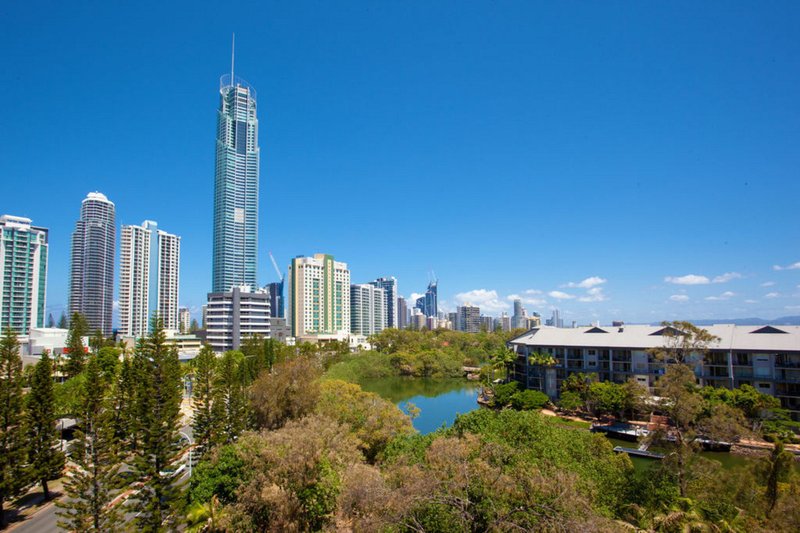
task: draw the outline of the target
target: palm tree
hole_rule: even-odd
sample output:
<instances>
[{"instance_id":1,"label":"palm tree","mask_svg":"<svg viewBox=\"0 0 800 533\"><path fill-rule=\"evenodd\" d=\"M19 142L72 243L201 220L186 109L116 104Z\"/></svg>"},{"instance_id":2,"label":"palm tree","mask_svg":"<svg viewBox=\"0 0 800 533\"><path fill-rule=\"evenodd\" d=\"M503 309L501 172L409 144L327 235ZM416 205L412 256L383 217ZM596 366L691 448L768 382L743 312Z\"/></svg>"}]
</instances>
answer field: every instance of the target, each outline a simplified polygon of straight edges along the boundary
<instances>
[{"instance_id":1,"label":"palm tree","mask_svg":"<svg viewBox=\"0 0 800 533\"><path fill-rule=\"evenodd\" d=\"M187 512L187 531L190 533L212 533L223 530L219 527L219 520L225 514L216 495L214 495L209 502L195 502L188 507Z\"/></svg>"},{"instance_id":2,"label":"palm tree","mask_svg":"<svg viewBox=\"0 0 800 533\"><path fill-rule=\"evenodd\" d=\"M504 382L508 382L510 380L511 370L517 358L517 354L507 346L503 345L498 348L491 356L492 365L492 369L495 370L505 369L505 377Z\"/></svg>"}]
</instances>

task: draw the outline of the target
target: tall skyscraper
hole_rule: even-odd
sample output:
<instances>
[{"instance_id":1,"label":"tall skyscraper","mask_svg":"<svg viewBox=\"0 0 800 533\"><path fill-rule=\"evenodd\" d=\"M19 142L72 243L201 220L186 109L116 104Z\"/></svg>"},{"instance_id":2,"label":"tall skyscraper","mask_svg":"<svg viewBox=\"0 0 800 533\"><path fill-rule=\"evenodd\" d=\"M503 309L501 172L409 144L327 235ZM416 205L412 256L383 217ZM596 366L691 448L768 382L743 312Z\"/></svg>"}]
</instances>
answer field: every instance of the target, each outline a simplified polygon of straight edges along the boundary
<instances>
[{"instance_id":1,"label":"tall skyscraper","mask_svg":"<svg viewBox=\"0 0 800 533\"><path fill-rule=\"evenodd\" d=\"M48 253L48 229L32 226L31 219L4 214L0 219L0 332L10 327L19 335L28 335L31 328L40 328L44 326Z\"/></svg>"},{"instance_id":2,"label":"tall skyscraper","mask_svg":"<svg viewBox=\"0 0 800 533\"><path fill-rule=\"evenodd\" d=\"M255 90L246 82L234 76L232 67L230 75L224 75L220 80L220 103L217 115L216 151L212 275L212 292L230 291L232 287L242 285L256 286L258 238L259 158L257 107Z\"/></svg>"},{"instance_id":3,"label":"tall skyscraper","mask_svg":"<svg viewBox=\"0 0 800 533\"><path fill-rule=\"evenodd\" d=\"M294 337L330 335L350 332L350 273L345 263L335 261L332 255L324 254L316 254L312 257L295 257L290 263L287 277L289 281L287 311L292 333Z\"/></svg>"},{"instance_id":4,"label":"tall skyscraper","mask_svg":"<svg viewBox=\"0 0 800 533\"><path fill-rule=\"evenodd\" d=\"M123 225L121 229L120 248L121 252L120 275L120 320L122 335L141 337L148 333L151 319L156 312L161 319L165 329L176 331L180 329L178 312L180 248L180 237L158 229L156 221L144 221L141 226Z\"/></svg>"},{"instance_id":5,"label":"tall skyscraper","mask_svg":"<svg viewBox=\"0 0 800 533\"><path fill-rule=\"evenodd\" d=\"M429 283L425 294L416 300L415 304L415 308L419 309L425 316L438 316L438 281L434 280Z\"/></svg>"},{"instance_id":6,"label":"tall skyscraper","mask_svg":"<svg viewBox=\"0 0 800 533\"><path fill-rule=\"evenodd\" d=\"M383 278L383 277L369 283L370 284L384 289L386 301L387 327L392 328L399 328L400 320L397 300L398 298L398 285L395 277Z\"/></svg>"},{"instance_id":7,"label":"tall skyscraper","mask_svg":"<svg viewBox=\"0 0 800 533\"><path fill-rule=\"evenodd\" d=\"M114 281L114 265L116 250L115 205L100 192L90 192L82 202L80 218L77 222L72 238L69 302L69 313L81 313L86 318L90 333L99 330L108 337L112 332L112 320Z\"/></svg>"},{"instance_id":8,"label":"tall skyscraper","mask_svg":"<svg viewBox=\"0 0 800 533\"><path fill-rule=\"evenodd\" d=\"M387 310L387 299L386 292L383 288L370 284L358 284L350 286L350 299L351 333L368 336L381 332L386 328L388 323Z\"/></svg>"}]
</instances>

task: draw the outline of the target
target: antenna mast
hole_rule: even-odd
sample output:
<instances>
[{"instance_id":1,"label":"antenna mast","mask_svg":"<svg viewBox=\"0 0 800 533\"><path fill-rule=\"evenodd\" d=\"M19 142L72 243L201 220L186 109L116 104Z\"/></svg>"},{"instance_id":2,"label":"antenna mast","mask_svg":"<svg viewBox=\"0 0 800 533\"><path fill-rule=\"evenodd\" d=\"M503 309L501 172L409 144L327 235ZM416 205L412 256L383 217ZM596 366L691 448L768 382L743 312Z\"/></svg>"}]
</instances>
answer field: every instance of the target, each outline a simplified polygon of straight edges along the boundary
<instances>
[{"instance_id":1,"label":"antenna mast","mask_svg":"<svg viewBox=\"0 0 800 533\"><path fill-rule=\"evenodd\" d=\"M234 76L234 69L235 47L235 31L232 35L232 44L231 65L231 85L235 87Z\"/></svg>"}]
</instances>

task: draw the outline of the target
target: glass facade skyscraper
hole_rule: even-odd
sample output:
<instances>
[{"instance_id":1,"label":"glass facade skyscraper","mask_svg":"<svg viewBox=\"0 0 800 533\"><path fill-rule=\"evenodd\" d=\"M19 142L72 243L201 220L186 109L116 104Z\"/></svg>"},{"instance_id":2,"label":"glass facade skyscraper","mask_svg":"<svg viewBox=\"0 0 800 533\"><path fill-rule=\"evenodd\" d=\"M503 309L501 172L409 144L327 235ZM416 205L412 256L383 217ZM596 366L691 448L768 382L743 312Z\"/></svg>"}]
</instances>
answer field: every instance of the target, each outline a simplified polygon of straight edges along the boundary
<instances>
[{"instance_id":1,"label":"glass facade skyscraper","mask_svg":"<svg viewBox=\"0 0 800 533\"><path fill-rule=\"evenodd\" d=\"M100 192L91 192L82 202L80 219L76 223L76 227L72 239L69 308L70 314L77 312L82 314L86 319L91 333L100 330L106 337L112 333L112 321L115 255L116 247L115 205Z\"/></svg>"},{"instance_id":2,"label":"glass facade skyscraper","mask_svg":"<svg viewBox=\"0 0 800 533\"><path fill-rule=\"evenodd\" d=\"M250 85L231 74L220 78L220 102L217 117L216 156L215 174L212 279L212 292L225 292L236 286L245 285L256 286L258 237L259 166L258 125L256 106L256 93Z\"/></svg>"}]
</instances>

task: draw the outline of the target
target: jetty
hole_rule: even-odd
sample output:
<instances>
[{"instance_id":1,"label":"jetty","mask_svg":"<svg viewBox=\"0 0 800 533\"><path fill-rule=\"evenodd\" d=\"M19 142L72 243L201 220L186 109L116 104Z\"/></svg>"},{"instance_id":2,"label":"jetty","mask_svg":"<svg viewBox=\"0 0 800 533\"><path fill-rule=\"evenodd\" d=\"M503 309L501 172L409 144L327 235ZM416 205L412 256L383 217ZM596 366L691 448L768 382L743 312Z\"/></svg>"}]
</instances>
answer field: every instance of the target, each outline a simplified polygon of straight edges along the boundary
<instances>
[{"instance_id":1,"label":"jetty","mask_svg":"<svg viewBox=\"0 0 800 533\"><path fill-rule=\"evenodd\" d=\"M650 451L646 449L636 448L630 448L619 446L613 448L613 452L620 453L626 453L631 456L635 456L640 457L651 459L655 459L659 460L664 459L665 455L660 453Z\"/></svg>"}]
</instances>

